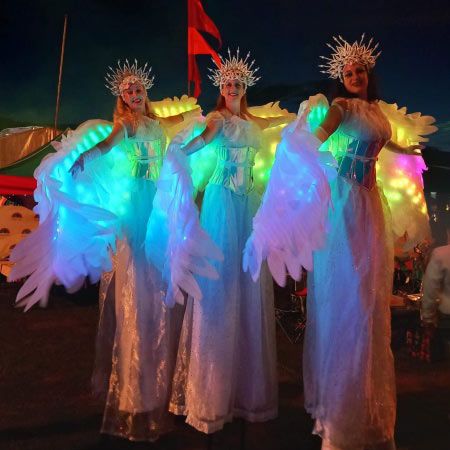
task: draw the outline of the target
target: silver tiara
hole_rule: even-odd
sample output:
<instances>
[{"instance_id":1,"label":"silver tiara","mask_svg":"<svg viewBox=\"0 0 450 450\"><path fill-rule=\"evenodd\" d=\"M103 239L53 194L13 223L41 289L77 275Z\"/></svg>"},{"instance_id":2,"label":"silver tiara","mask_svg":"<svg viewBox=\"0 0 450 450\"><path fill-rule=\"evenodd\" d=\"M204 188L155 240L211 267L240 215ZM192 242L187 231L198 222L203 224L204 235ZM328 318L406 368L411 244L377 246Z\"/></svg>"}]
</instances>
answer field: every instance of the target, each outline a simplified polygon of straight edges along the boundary
<instances>
[{"instance_id":1,"label":"silver tiara","mask_svg":"<svg viewBox=\"0 0 450 450\"><path fill-rule=\"evenodd\" d=\"M342 82L342 74L344 67L348 64L359 64L364 65L369 72L375 65L376 60L381 53L381 51L375 53L378 47L378 43L371 47L374 38L371 38L368 43L364 43L365 34L363 33L360 40L351 44L339 35L338 37L332 36L336 44L334 45L327 43L327 46L333 50L330 57L321 56L319 57L327 62L318 66L324 68L321 72L329 75L330 78L336 79L339 78Z\"/></svg>"},{"instance_id":2,"label":"silver tiara","mask_svg":"<svg viewBox=\"0 0 450 450\"><path fill-rule=\"evenodd\" d=\"M253 68L255 60L248 61L250 55L249 51L244 59L240 57L238 48L235 56L231 55L230 49L228 49L228 59L224 58L220 55L219 55L221 63L219 66L213 58L213 61L217 68L216 69L208 68L211 73L208 77L213 83L214 86L222 87L227 81L234 80L238 80L243 83L247 87L252 86L261 78L254 76L259 69L259 67Z\"/></svg>"},{"instance_id":3,"label":"silver tiara","mask_svg":"<svg viewBox=\"0 0 450 450\"><path fill-rule=\"evenodd\" d=\"M136 58L131 66L127 58L124 63L122 65L119 59L116 70L109 66L109 70L105 77L106 84L105 85L111 92L115 96L120 96L124 90L128 88L132 84L137 82L143 85L146 90L150 89L153 86L154 76L151 76L151 67L147 68L148 62L143 67L139 67Z\"/></svg>"}]
</instances>

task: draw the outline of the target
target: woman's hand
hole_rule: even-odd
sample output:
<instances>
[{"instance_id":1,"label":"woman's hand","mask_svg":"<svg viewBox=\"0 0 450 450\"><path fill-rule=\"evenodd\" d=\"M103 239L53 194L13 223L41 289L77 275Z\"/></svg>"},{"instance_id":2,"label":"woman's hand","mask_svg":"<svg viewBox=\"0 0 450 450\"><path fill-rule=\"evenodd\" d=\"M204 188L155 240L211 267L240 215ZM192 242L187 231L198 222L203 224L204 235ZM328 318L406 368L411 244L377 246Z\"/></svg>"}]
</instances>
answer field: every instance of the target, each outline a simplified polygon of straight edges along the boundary
<instances>
[{"instance_id":1,"label":"woman's hand","mask_svg":"<svg viewBox=\"0 0 450 450\"><path fill-rule=\"evenodd\" d=\"M83 172L86 166L89 162L101 156L102 152L98 146L94 146L89 150L80 155L69 170L74 178L79 172Z\"/></svg>"},{"instance_id":2,"label":"woman's hand","mask_svg":"<svg viewBox=\"0 0 450 450\"><path fill-rule=\"evenodd\" d=\"M414 144L407 146L402 146L392 141L388 141L388 142L385 146L385 148L396 153L415 156L420 156L421 154L421 150L425 149L425 146L420 144Z\"/></svg>"},{"instance_id":3,"label":"woman's hand","mask_svg":"<svg viewBox=\"0 0 450 450\"><path fill-rule=\"evenodd\" d=\"M418 144L414 144L406 147L404 147L404 153L410 155L414 155L419 156L421 155L421 151L426 147L423 145Z\"/></svg>"},{"instance_id":4,"label":"woman's hand","mask_svg":"<svg viewBox=\"0 0 450 450\"><path fill-rule=\"evenodd\" d=\"M186 111L182 113L183 120L188 120L194 117L199 117L201 116L203 112L200 106L198 105L197 104L196 108Z\"/></svg>"}]
</instances>

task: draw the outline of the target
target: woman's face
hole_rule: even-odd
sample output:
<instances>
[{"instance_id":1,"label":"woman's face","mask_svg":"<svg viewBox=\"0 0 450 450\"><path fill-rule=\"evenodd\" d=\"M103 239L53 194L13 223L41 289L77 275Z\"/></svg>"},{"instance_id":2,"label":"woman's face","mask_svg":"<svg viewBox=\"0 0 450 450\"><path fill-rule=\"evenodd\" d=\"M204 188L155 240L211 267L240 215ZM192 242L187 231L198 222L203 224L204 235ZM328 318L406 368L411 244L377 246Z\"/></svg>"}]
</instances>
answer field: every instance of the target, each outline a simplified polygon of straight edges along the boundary
<instances>
[{"instance_id":1,"label":"woman's face","mask_svg":"<svg viewBox=\"0 0 450 450\"><path fill-rule=\"evenodd\" d=\"M145 101L147 97L146 91L143 85L139 83L134 83L130 85L129 84L128 88L124 89L121 95L125 103L129 106L132 111L141 112L145 111Z\"/></svg>"},{"instance_id":2,"label":"woman's face","mask_svg":"<svg viewBox=\"0 0 450 450\"><path fill-rule=\"evenodd\" d=\"M229 80L222 86L221 91L221 95L225 98L226 102L236 102L240 103L241 99L245 94L245 87L243 83L236 79L234 80Z\"/></svg>"},{"instance_id":3,"label":"woman's face","mask_svg":"<svg viewBox=\"0 0 450 450\"><path fill-rule=\"evenodd\" d=\"M357 96L361 98L367 98L368 77L368 73L366 67L360 64L347 64L344 68L342 73L343 81L344 86L348 92Z\"/></svg>"}]
</instances>

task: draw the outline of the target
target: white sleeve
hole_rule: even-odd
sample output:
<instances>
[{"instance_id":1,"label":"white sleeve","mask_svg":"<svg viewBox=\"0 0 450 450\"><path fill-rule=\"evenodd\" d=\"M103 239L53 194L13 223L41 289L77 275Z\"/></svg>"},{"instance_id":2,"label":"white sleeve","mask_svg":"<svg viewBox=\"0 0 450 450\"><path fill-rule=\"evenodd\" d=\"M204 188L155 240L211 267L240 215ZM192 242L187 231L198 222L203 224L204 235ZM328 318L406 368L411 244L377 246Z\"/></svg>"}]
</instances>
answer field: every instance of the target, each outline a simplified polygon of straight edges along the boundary
<instances>
[{"instance_id":1,"label":"white sleeve","mask_svg":"<svg viewBox=\"0 0 450 450\"><path fill-rule=\"evenodd\" d=\"M421 306L421 317L424 322L429 323L437 324L437 320L438 298L440 290L442 286L444 271L441 263L434 251L426 269L423 281L423 296Z\"/></svg>"},{"instance_id":2,"label":"white sleeve","mask_svg":"<svg viewBox=\"0 0 450 450\"><path fill-rule=\"evenodd\" d=\"M166 155L157 185L157 190L153 203L153 207L148 224L145 245L147 258L163 273L163 277L168 286L165 302L168 306L173 306L175 302L184 303L184 292L199 301L203 297L200 288L196 280L196 276L202 276L208 278L215 279L219 276L211 264L211 260L222 260L223 256L220 250L201 227L199 219L199 213L194 201L194 187L187 157L181 149L183 140L181 136L172 140Z\"/></svg>"},{"instance_id":3,"label":"white sleeve","mask_svg":"<svg viewBox=\"0 0 450 450\"><path fill-rule=\"evenodd\" d=\"M268 185L260 207L253 220L253 231L245 246L243 265L245 271L249 270L254 281L258 278L262 262L267 259L270 271L279 285L284 286L287 272L296 280L300 279L302 266L312 271L313 252L322 246L325 240L326 225L331 196L329 180L337 175L333 166L334 160L328 152L318 152L321 142L315 135L308 131L302 114L299 119L288 126L283 132L282 140L278 146Z\"/></svg>"}]
</instances>

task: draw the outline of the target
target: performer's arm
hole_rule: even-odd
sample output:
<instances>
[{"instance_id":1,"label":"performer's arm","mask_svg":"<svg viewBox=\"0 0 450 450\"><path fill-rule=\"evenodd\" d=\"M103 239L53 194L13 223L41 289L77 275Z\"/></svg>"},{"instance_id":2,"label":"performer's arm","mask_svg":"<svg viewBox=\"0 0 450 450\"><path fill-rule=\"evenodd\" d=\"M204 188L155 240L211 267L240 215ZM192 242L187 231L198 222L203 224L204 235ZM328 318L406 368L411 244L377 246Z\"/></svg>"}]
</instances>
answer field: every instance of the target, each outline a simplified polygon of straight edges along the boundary
<instances>
[{"instance_id":1,"label":"performer's arm","mask_svg":"<svg viewBox=\"0 0 450 450\"><path fill-rule=\"evenodd\" d=\"M265 118L259 117L253 115L249 115L249 118L255 122L256 122L258 126L262 129L270 128L289 123L296 119L296 114L291 113L287 115L285 115Z\"/></svg>"},{"instance_id":2,"label":"performer's arm","mask_svg":"<svg viewBox=\"0 0 450 450\"><path fill-rule=\"evenodd\" d=\"M324 119L318 128L313 133L321 142L325 142L329 137L329 136L335 132L341 123L344 117L346 106L346 101L344 100L334 101L329 109Z\"/></svg>"},{"instance_id":3,"label":"performer's arm","mask_svg":"<svg viewBox=\"0 0 450 450\"><path fill-rule=\"evenodd\" d=\"M198 136L192 140L182 147L182 151L186 154L189 155L194 153L202 148L206 145L210 143L219 132L221 130L223 121L214 119L208 122L206 127L204 131Z\"/></svg>"},{"instance_id":4,"label":"performer's arm","mask_svg":"<svg viewBox=\"0 0 450 450\"><path fill-rule=\"evenodd\" d=\"M193 117L200 117L202 113L202 110L198 104L194 109L189 110L182 113L166 117L158 117L158 119L162 125L169 128L182 122L188 120Z\"/></svg>"},{"instance_id":5,"label":"performer's arm","mask_svg":"<svg viewBox=\"0 0 450 450\"><path fill-rule=\"evenodd\" d=\"M419 156L421 155L421 151L426 147L424 146L419 144L415 144L404 147L390 140L384 147L390 151L397 153L411 155L415 156Z\"/></svg>"},{"instance_id":6,"label":"performer's arm","mask_svg":"<svg viewBox=\"0 0 450 450\"><path fill-rule=\"evenodd\" d=\"M81 154L77 159L69 170L73 177L79 172L84 170L85 166L91 161L103 155L110 151L113 147L117 145L123 140L125 136L125 132L124 127L129 128L128 125L121 122L116 122L113 127L113 129L109 136L87 151Z\"/></svg>"}]
</instances>

